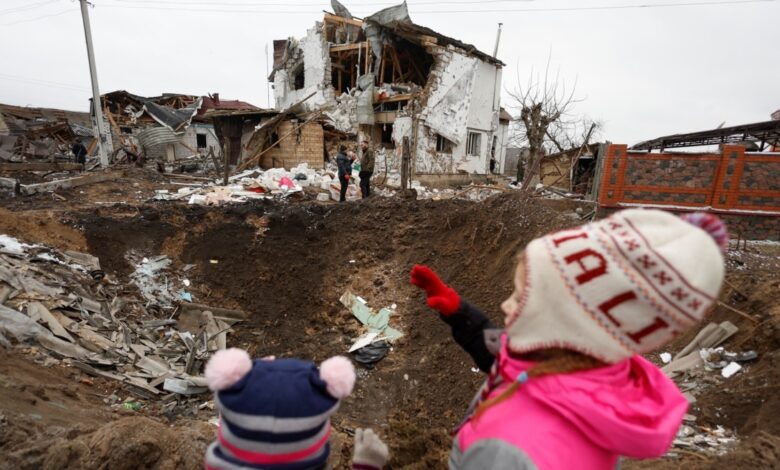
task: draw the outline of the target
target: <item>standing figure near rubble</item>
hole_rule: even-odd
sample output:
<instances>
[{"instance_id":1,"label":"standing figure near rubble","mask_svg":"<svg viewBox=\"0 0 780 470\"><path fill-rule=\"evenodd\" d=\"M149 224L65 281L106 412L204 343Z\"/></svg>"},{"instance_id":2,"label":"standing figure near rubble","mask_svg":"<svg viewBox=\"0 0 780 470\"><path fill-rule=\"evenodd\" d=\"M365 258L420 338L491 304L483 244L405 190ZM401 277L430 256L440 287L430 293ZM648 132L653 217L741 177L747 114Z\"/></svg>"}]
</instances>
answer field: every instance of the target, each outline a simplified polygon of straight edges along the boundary
<instances>
[{"instance_id":1,"label":"standing figure near rubble","mask_svg":"<svg viewBox=\"0 0 780 470\"><path fill-rule=\"evenodd\" d=\"M295 359L276 359L272 357L252 361L246 351L232 348L216 352L205 367L205 375L209 388L215 392L215 403L220 416L220 423L217 429L217 440L207 448L205 470L245 470L258 469L323 470L328 468L327 460L329 455L330 417L338 408L341 400L351 394L355 383L355 372L352 363L346 357L335 357L325 360L318 369L313 363ZM371 429L356 429L352 469L369 470L380 470L388 460L389 449Z\"/></svg>"},{"instance_id":2,"label":"standing figure near rubble","mask_svg":"<svg viewBox=\"0 0 780 470\"><path fill-rule=\"evenodd\" d=\"M341 184L340 195L340 202L346 201L346 194L349 182L352 172L352 163L354 159L347 155L347 150L345 145L340 145L336 160L338 171L338 177Z\"/></svg>"},{"instance_id":3,"label":"standing figure near rubble","mask_svg":"<svg viewBox=\"0 0 780 470\"><path fill-rule=\"evenodd\" d=\"M82 144L82 140L79 138L77 138L71 149L72 153L74 154L74 158L75 162L82 165L82 169L86 162L87 148Z\"/></svg>"},{"instance_id":4,"label":"standing figure near rubble","mask_svg":"<svg viewBox=\"0 0 780 470\"><path fill-rule=\"evenodd\" d=\"M371 149L368 141L365 140L361 142L362 156L360 163L360 170L359 175L362 198L366 198L370 196L370 181L374 171L375 163L375 158L374 151Z\"/></svg>"},{"instance_id":5,"label":"standing figure near rubble","mask_svg":"<svg viewBox=\"0 0 780 470\"><path fill-rule=\"evenodd\" d=\"M613 469L621 456L641 459L661 457L669 450L689 404L678 388L661 370L640 355L658 349L698 323L716 302L725 274L723 253L729 247L726 226L714 215L698 213L682 217L658 210L626 210L601 221L534 239L520 255L513 277L515 291L501 305L505 320L504 331L495 330L487 317L468 303L425 266L414 266L410 282L426 291L428 305L439 311L443 320L451 326L455 341L471 355L480 369L489 374L457 432L449 462L450 469Z\"/></svg>"}]
</instances>

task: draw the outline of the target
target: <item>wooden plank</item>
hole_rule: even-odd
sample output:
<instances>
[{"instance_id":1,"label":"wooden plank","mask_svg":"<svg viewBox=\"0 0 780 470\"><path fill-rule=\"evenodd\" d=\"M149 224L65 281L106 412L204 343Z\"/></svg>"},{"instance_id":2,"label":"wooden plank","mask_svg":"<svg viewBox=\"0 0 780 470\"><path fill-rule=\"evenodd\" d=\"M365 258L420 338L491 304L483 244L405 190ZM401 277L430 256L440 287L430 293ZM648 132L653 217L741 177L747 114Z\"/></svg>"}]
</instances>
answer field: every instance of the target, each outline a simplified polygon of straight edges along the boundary
<instances>
[{"instance_id":1,"label":"wooden plank","mask_svg":"<svg viewBox=\"0 0 780 470\"><path fill-rule=\"evenodd\" d=\"M77 187L89 184L119 179L122 175L121 171L111 173L98 173L77 177L42 183L26 185L20 185L20 190L21 194L26 195Z\"/></svg>"},{"instance_id":2,"label":"wooden plank","mask_svg":"<svg viewBox=\"0 0 780 470\"><path fill-rule=\"evenodd\" d=\"M330 53L338 52L351 51L355 51L367 46L368 44L366 41L358 43L351 44L335 45L330 45Z\"/></svg>"},{"instance_id":3,"label":"wooden plank","mask_svg":"<svg viewBox=\"0 0 780 470\"><path fill-rule=\"evenodd\" d=\"M401 77L402 70L399 59L397 53L395 49L391 47L390 49L393 62L393 80L397 83L402 81L400 78L396 80L396 76Z\"/></svg>"},{"instance_id":4,"label":"wooden plank","mask_svg":"<svg viewBox=\"0 0 780 470\"><path fill-rule=\"evenodd\" d=\"M399 94L380 101L383 103L388 103L397 102L408 101L412 98L412 94L410 93L406 93L408 94Z\"/></svg>"},{"instance_id":5,"label":"wooden plank","mask_svg":"<svg viewBox=\"0 0 780 470\"><path fill-rule=\"evenodd\" d=\"M69 171L82 169L82 165L77 163L63 163L41 162L35 162L31 163L0 163L0 171L8 171L12 172L17 171Z\"/></svg>"},{"instance_id":6,"label":"wooden plank","mask_svg":"<svg viewBox=\"0 0 780 470\"><path fill-rule=\"evenodd\" d=\"M325 13L324 18L324 22L336 23L347 24L359 27L362 27L363 23L362 21L353 19L348 19L328 13Z\"/></svg>"}]
</instances>

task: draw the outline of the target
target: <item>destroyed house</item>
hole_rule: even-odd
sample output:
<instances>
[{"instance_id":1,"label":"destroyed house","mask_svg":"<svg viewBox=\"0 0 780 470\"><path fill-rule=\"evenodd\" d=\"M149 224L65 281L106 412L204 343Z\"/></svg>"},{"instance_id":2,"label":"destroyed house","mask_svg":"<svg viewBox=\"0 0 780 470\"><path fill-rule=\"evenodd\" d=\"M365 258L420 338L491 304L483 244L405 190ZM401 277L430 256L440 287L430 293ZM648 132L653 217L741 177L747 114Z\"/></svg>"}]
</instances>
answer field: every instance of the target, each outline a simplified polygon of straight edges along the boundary
<instances>
[{"instance_id":1,"label":"destroyed house","mask_svg":"<svg viewBox=\"0 0 780 470\"><path fill-rule=\"evenodd\" d=\"M370 141L378 150L378 164L386 157L390 171L399 170L403 143L407 139L414 174L487 174L493 156L501 169L507 140L508 118L501 114L500 101L502 62L474 47L412 22L405 4L383 10L362 20L354 19L344 7L334 1L335 14L326 13L303 38L274 41L274 67L269 79L273 84L276 107L284 110L301 101L298 113L320 113L337 131Z\"/></svg>"},{"instance_id":2,"label":"destroyed house","mask_svg":"<svg viewBox=\"0 0 780 470\"><path fill-rule=\"evenodd\" d=\"M221 100L217 93L204 97L169 93L154 97L143 97L121 90L101 95L105 125L115 153L124 148L143 153L148 157L164 159L168 162L194 155L205 155L211 148L218 157L221 153L221 146L213 125L212 116L214 112L259 110L255 106L241 101L233 100Z\"/></svg>"},{"instance_id":3,"label":"destroyed house","mask_svg":"<svg viewBox=\"0 0 780 470\"><path fill-rule=\"evenodd\" d=\"M30 159L41 158L49 159L56 157L67 158L70 149L75 140L80 137L91 153L95 147L93 140L89 115L84 112L80 112L46 108L34 108L0 104L0 161L26 161Z\"/></svg>"}]
</instances>

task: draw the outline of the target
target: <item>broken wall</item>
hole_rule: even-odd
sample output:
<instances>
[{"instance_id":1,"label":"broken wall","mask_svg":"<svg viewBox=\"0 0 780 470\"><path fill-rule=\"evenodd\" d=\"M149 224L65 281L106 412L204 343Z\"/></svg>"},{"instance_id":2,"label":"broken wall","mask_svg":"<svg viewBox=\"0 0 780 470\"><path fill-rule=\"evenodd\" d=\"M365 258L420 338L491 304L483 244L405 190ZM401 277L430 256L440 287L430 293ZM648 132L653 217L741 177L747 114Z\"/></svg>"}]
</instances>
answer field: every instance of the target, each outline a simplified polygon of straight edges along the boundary
<instances>
[{"instance_id":1,"label":"broken wall","mask_svg":"<svg viewBox=\"0 0 780 470\"><path fill-rule=\"evenodd\" d=\"M310 169L324 169L324 133L322 125L316 122L310 122L295 130L301 124L295 120L286 120L279 124L275 132L280 140L277 146L263 155L261 162L262 168L281 168L290 169L302 163L307 163Z\"/></svg>"},{"instance_id":2,"label":"broken wall","mask_svg":"<svg viewBox=\"0 0 780 470\"><path fill-rule=\"evenodd\" d=\"M471 173L484 174L488 172L493 137L499 132L498 120L499 100L497 91L501 78L501 68L484 62L453 47L430 46L429 50L434 56L435 61L426 89L427 93L416 133L416 157L414 171L418 173ZM393 132L396 148L400 147L402 137L407 136L415 140L414 125L409 125ZM498 140L496 152L497 159L502 156L506 145L506 133ZM441 143L440 136L447 140L443 150L437 150L437 142ZM475 143L470 150L469 134L474 134Z\"/></svg>"},{"instance_id":3,"label":"broken wall","mask_svg":"<svg viewBox=\"0 0 780 470\"><path fill-rule=\"evenodd\" d=\"M329 48L322 33L322 23L317 22L314 28L309 29L306 36L297 42L294 53L287 60L283 67L275 72L273 85L276 109L285 109L314 92L314 96L302 104L303 111L311 111L330 104L333 99L333 91L330 86L331 76ZM294 74L302 65L305 83L301 89L295 89L295 79Z\"/></svg>"}]
</instances>

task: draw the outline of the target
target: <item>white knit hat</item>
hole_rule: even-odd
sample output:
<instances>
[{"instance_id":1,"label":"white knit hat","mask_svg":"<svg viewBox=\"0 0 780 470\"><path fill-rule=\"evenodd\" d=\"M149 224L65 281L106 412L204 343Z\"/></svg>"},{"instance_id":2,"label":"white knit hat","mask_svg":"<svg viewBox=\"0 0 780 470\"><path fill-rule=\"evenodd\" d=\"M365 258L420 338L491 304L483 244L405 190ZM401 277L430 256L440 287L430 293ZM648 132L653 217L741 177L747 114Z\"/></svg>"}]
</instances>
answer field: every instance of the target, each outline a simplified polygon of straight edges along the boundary
<instances>
[{"instance_id":1,"label":"white knit hat","mask_svg":"<svg viewBox=\"0 0 780 470\"><path fill-rule=\"evenodd\" d=\"M530 242L525 251L525 284L522 298L515 313L507 321L510 350L519 353L551 347L575 350L609 363L616 363L635 354L649 352L665 344L701 320L716 300L724 278L724 261L721 249L727 242L725 227L716 217L706 214L684 220L672 214L657 210L632 209L620 212L592 224L548 235Z\"/></svg>"}]
</instances>

